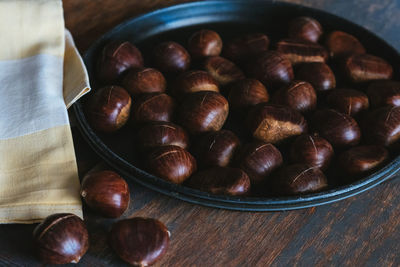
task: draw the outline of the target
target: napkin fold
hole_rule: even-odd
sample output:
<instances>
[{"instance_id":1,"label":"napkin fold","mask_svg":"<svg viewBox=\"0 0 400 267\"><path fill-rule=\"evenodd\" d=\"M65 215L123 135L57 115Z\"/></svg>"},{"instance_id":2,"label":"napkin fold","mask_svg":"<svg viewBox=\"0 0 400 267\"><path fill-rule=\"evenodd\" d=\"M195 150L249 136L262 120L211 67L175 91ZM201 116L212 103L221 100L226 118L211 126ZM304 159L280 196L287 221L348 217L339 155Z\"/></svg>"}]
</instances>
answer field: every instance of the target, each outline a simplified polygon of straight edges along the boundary
<instances>
[{"instance_id":1,"label":"napkin fold","mask_svg":"<svg viewBox=\"0 0 400 267\"><path fill-rule=\"evenodd\" d=\"M72 137L67 110L77 99L90 90L87 72L80 56L74 45L71 34L65 30L62 4L61 0L0 0L0 223L31 223L40 221L49 215L61 212L70 212L82 217L81 200L79 194L79 181Z\"/></svg>"}]
</instances>

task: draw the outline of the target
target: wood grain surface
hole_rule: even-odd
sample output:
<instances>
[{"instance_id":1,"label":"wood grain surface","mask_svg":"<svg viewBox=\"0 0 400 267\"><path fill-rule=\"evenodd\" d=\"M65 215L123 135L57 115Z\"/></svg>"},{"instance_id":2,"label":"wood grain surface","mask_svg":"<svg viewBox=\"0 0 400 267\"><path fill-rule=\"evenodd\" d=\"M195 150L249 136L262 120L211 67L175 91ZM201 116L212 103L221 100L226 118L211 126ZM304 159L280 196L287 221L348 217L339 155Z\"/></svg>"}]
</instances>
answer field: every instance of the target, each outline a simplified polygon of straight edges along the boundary
<instances>
[{"instance_id":1,"label":"wood grain surface","mask_svg":"<svg viewBox=\"0 0 400 267\"><path fill-rule=\"evenodd\" d=\"M400 266L400 179L395 178L360 195L332 204L306 209L284 212L239 212L208 208L191 204L159 194L128 181L132 190L130 208L122 217L139 216L154 217L164 222L171 232L171 243L167 254L154 266ZM99 36L123 20L148 11L184 1L144 0L140 1L120 0L64 0L65 18L66 24L74 36L80 50L84 51ZM372 0L349 1L317 0L295 0L288 1L315 7L340 15L373 30L399 49L400 17L400 4L396 1L383 0L378 3ZM39 266L43 265L34 257L31 238L34 225L0 225L0 266ZM90 234L91 245L89 251L82 259L78 266L125 266L107 245L106 238L110 226L114 220L102 218L85 209L85 218ZM99 162L99 158L93 153L77 131L73 129L77 158L81 176Z\"/></svg>"}]
</instances>

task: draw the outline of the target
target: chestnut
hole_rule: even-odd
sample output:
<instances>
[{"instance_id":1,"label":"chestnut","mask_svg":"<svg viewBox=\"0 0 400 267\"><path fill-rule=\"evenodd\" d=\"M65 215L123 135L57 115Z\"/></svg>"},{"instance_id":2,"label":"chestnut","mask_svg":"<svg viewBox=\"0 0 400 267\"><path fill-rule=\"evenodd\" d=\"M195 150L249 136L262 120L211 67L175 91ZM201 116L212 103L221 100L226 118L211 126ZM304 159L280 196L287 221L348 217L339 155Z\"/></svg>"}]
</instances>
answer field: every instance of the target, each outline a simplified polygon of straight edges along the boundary
<instances>
[{"instance_id":1,"label":"chestnut","mask_svg":"<svg viewBox=\"0 0 400 267\"><path fill-rule=\"evenodd\" d=\"M363 54L367 52L364 47L357 38L350 34L340 31L332 31L327 37L325 43L331 57L335 58L348 56L354 54Z\"/></svg>"},{"instance_id":2,"label":"chestnut","mask_svg":"<svg viewBox=\"0 0 400 267\"><path fill-rule=\"evenodd\" d=\"M357 123L351 116L344 114L332 109L323 109L325 110L320 110L315 113L312 119L312 123L313 127L320 135L326 139L335 147L351 146L356 145L359 143L361 135L360 129Z\"/></svg>"},{"instance_id":3,"label":"chestnut","mask_svg":"<svg viewBox=\"0 0 400 267\"><path fill-rule=\"evenodd\" d=\"M175 95L179 96L187 93L191 93L201 91L212 91L219 92L218 82L209 74L207 72L198 70L192 70L183 73L177 77L175 85L174 90Z\"/></svg>"},{"instance_id":4,"label":"chestnut","mask_svg":"<svg viewBox=\"0 0 400 267\"><path fill-rule=\"evenodd\" d=\"M323 34L323 30L322 27L318 21L310 17L302 16L301 17L297 17L293 19L289 22L288 32L288 36L291 38L298 39L302 39L307 41L316 43L319 39L322 34Z\"/></svg>"},{"instance_id":5,"label":"chestnut","mask_svg":"<svg viewBox=\"0 0 400 267\"><path fill-rule=\"evenodd\" d=\"M315 134L311 135L305 134L296 138L294 142L291 147L290 153L290 157L292 162L297 163L307 164L312 167L317 167L325 171L328 167L334 154L334 151L330 143L325 139Z\"/></svg>"},{"instance_id":6,"label":"chestnut","mask_svg":"<svg viewBox=\"0 0 400 267\"><path fill-rule=\"evenodd\" d=\"M181 105L178 111L178 115L181 125L192 134L198 134L204 132L220 130L226 121L229 111L228 101L219 93L210 91L202 91L187 95L183 100Z\"/></svg>"},{"instance_id":7,"label":"chestnut","mask_svg":"<svg viewBox=\"0 0 400 267\"><path fill-rule=\"evenodd\" d=\"M365 145L363 146L353 147L339 155L338 159L338 163L340 167L343 172L350 175L356 175L364 173L372 170L378 167L387 159L389 154L387 150L383 146L369 145Z\"/></svg>"},{"instance_id":8,"label":"chestnut","mask_svg":"<svg viewBox=\"0 0 400 267\"><path fill-rule=\"evenodd\" d=\"M134 266L147 266L151 265L161 258L167 251L169 244L170 234L166 226L158 220L151 218L135 217L132 218L121 220L113 224L108 239L110 245L119 257L126 262Z\"/></svg>"},{"instance_id":9,"label":"chestnut","mask_svg":"<svg viewBox=\"0 0 400 267\"><path fill-rule=\"evenodd\" d=\"M294 76L291 62L287 59L285 55L280 52L276 51L267 51L260 54L250 62L248 62L246 69L249 77L257 79L263 83L267 87L279 87L289 83L292 81Z\"/></svg>"},{"instance_id":10,"label":"chestnut","mask_svg":"<svg viewBox=\"0 0 400 267\"><path fill-rule=\"evenodd\" d=\"M276 50L280 52L285 55L288 60L294 65L295 64L307 62L326 62L329 56L327 50L322 46L316 43L303 40L299 39L283 39L276 44Z\"/></svg>"},{"instance_id":11,"label":"chestnut","mask_svg":"<svg viewBox=\"0 0 400 267\"><path fill-rule=\"evenodd\" d=\"M278 149L272 144L259 141L253 141L253 142L245 144L239 151L237 158L237 166L246 172L250 179L252 185L259 184L265 181L268 177L270 173L282 165L283 161L282 155Z\"/></svg>"},{"instance_id":12,"label":"chestnut","mask_svg":"<svg viewBox=\"0 0 400 267\"><path fill-rule=\"evenodd\" d=\"M160 93L165 92L166 86L166 81L162 73L155 69L151 68L144 68L142 69L134 69L129 71L123 79L122 84L127 91L134 95L146 93L155 93L159 92Z\"/></svg>"},{"instance_id":13,"label":"chestnut","mask_svg":"<svg viewBox=\"0 0 400 267\"><path fill-rule=\"evenodd\" d=\"M391 65L383 59L379 57L367 54L363 54L359 55L353 55L349 57L345 61L345 65L344 69L347 76L351 81L356 83L361 82L367 82L372 80L376 80L391 79L393 73L393 69Z\"/></svg>"},{"instance_id":14,"label":"chestnut","mask_svg":"<svg viewBox=\"0 0 400 267\"><path fill-rule=\"evenodd\" d=\"M83 255L87 252L89 245L88 232L82 219L73 214L67 213L59 213L48 216L43 222L36 226L33 233L34 246L41 261L48 264L59 264L78 263Z\"/></svg>"},{"instance_id":15,"label":"chestnut","mask_svg":"<svg viewBox=\"0 0 400 267\"><path fill-rule=\"evenodd\" d=\"M303 80L309 82L313 86L316 91L324 91L332 89L336 87L336 79L334 74L330 67L326 64L321 62L313 62L311 63L305 63L300 65L296 70L296 79Z\"/></svg>"},{"instance_id":16,"label":"chestnut","mask_svg":"<svg viewBox=\"0 0 400 267\"><path fill-rule=\"evenodd\" d=\"M84 176L81 185L80 195L88 206L95 211L106 217L112 218L116 218L122 215L128 207L130 198L130 193L128 185L125 180L116 173L109 170L103 170L105 171L91 172Z\"/></svg>"},{"instance_id":17,"label":"chestnut","mask_svg":"<svg viewBox=\"0 0 400 267\"><path fill-rule=\"evenodd\" d=\"M295 80L289 84L283 87L276 92L273 98L273 103L284 105L289 107L295 110L303 113L308 112L316 108L317 100L317 96L315 91L311 84L307 82Z\"/></svg>"},{"instance_id":18,"label":"chestnut","mask_svg":"<svg viewBox=\"0 0 400 267\"><path fill-rule=\"evenodd\" d=\"M162 93L153 93L151 94L145 94L137 98L133 101L132 108L131 116L133 121L137 123L149 122L150 121L171 121L174 112L175 106L175 102L173 98L166 94Z\"/></svg>"},{"instance_id":19,"label":"chestnut","mask_svg":"<svg viewBox=\"0 0 400 267\"><path fill-rule=\"evenodd\" d=\"M128 70L134 68L139 68L143 67L143 58L141 52L134 45L127 41L122 42L120 41L115 41L108 44L104 47L102 51L99 59L97 63L97 77L102 83L106 84L110 84L115 82L119 80L122 74Z\"/></svg>"},{"instance_id":20,"label":"chestnut","mask_svg":"<svg viewBox=\"0 0 400 267\"><path fill-rule=\"evenodd\" d=\"M206 71L222 86L224 86L232 82L243 79L245 78L243 72L232 62L227 59L217 56L209 57L204 61L203 66Z\"/></svg>"},{"instance_id":21,"label":"chestnut","mask_svg":"<svg viewBox=\"0 0 400 267\"><path fill-rule=\"evenodd\" d=\"M396 81L388 80L382 80L384 81L379 81L371 83L368 87L367 92L370 102L372 107L378 107L387 105L392 106L400 106L400 82Z\"/></svg>"},{"instance_id":22,"label":"chestnut","mask_svg":"<svg viewBox=\"0 0 400 267\"><path fill-rule=\"evenodd\" d=\"M171 145L178 146L184 149L188 148L189 140L188 135L184 129L178 125L174 124L170 122L149 122L140 129L137 134L137 142L142 151L147 151L155 147Z\"/></svg>"},{"instance_id":23,"label":"chestnut","mask_svg":"<svg viewBox=\"0 0 400 267\"><path fill-rule=\"evenodd\" d=\"M189 54L186 49L176 42L169 41L158 44L154 49L153 52L153 58L155 66L163 73L169 75L175 75L182 72L186 71L190 67L191 59Z\"/></svg>"},{"instance_id":24,"label":"chestnut","mask_svg":"<svg viewBox=\"0 0 400 267\"><path fill-rule=\"evenodd\" d=\"M260 103L265 103L269 101L269 95L267 90L263 84L257 80L253 79L245 79L232 83L229 87L229 92L228 101L231 108L234 109L248 108L248 107L256 105Z\"/></svg>"},{"instance_id":25,"label":"chestnut","mask_svg":"<svg viewBox=\"0 0 400 267\"><path fill-rule=\"evenodd\" d=\"M250 110L247 120L248 126L253 137L264 142L276 144L290 137L299 135L307 131L307 123L303 116L297 111L285 106L270 104L259 104Z\"/></svg>"},{"instance_id":26,"label":"chestnut","mask_svg":"<svg viewBox=\"0 0 400 267\"><path fill-rule=\"evenodd\" d=\"M211 30L203 29L192 34L189 39L188 44L188 50L192 57L195 59L203 58L211 56L219 56L221 52L223 43L221 38L217 32Z\"/></svg>"},{"instance_id":27,"label":"chestnut","mask_svg":"<svg viewBox=\"0 0 400 267\"><path fill-rule=\"evenodd\" d=\"M269 37L262 33L251 33L243 36L238 37L225 44L223 51L223 55L227 58L235 62L242 63L249 60L249 59L262 52L267 51L270 43Z\"/></svg>"},{"instance_id":28,"label":"chestnut","mask_svg":"<svg viewBox=\"0 0 400 267\"><path fill-rule=\"evenodd\" d=\"M328 104L331 108L335 109L342 113L352 116L356 115L362 111L368 109L369 105L369 101L367 96L363 92L352 89L343 88L339 89L332 90L329 94L326 99Z\"/></svg>"},{"instance_id":29,"label":"chestnut","mask_svg":"<svg viewBox=\"0 0 400 267\"><path fill-rule=\"evenodd\" d=\"M194 173L197 167L195 158L191 154L181 147L172 145L168 145L154 148L146 157L146 166L149 172L163 179L176 184L180 184Z\"/></svg>"},{"instance_id":30,"label":"chestnut","mask_svg":"<svg viewBox=\"0 0 400 267\"><path fill-rule=\"evenodd\" d=\"M210 132L205 134L204 136L200 137L198 141L194 143L194 154L196 157L199 166L204 167L220 166L223 167L228 166L236 150L240 143L238 137L232 132L228 130L219 130L221 131Z\"/></svg>"},{"instance_id":31,"label":"chestnut","mask_svg":"<svg viewBox=\"0 0 400 267\"><path fill-rule=\"evenodd\" d=\"M238 196L247 194L250 190L250 180L248 176L245 172L240 169L236 168L222 167L215 167L210 169L204 170L196 173L191 177L187 181L187 185L191 187L196 189L214 194L221 195L225 195Z\"/></svg>"},{"instance_id":32,"label":"chestnut","mask_svg":"<svg viewBox=\"0 0 400 267\"><path fill-rule=\"evenodd\" d=\"M283 167L274 178L274 182L278 193L286 195L290 195L312 193L320 191L324 189L328 186L327 179L321 170L317 167L313 167L306 164L294 164Z\"/></svg>"},{"instance_id":33,"label":"chestnut","mask_svg":"<svg viewBox=\"0 0 400 267\"><path fill-rule=\"evenodd\" d=\"M114 132L124 126L129 119L131 107L131 98L128 92L124 88L117 86L108 86L96 90L89 98L86 104L86 114L89 123L95 130L108 133Z\"/></svg>"}]
</instances>

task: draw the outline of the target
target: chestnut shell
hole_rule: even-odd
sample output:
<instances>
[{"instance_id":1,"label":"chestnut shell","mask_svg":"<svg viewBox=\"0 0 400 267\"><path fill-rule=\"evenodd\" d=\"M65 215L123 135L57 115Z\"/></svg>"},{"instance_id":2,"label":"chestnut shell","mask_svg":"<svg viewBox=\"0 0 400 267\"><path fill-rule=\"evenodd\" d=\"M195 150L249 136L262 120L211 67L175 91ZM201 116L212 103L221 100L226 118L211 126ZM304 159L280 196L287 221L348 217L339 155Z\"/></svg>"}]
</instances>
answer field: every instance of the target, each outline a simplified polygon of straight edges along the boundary
<instances>
[{"instance_id":1,"label":"chestnut shell","mask_svg":"<svg viewBox=\"0 0 400 267\"><path fill-rule=\"evenodd\" d=\"M364 54L366 51L362 44L361 44L357 38L350 34L340 31L332 31L327 37L325 43L331 57L335 58L348 56L354 54Z\"/></svg>"},{"instance_id":2,"label":"chestnut shell","mask_svg":"<svg viewBox=\"0 0 400 267\"><path fill-rule=\"evenodd\" d=\"M353 116L369 108L369 101L367 95L360 91L352 89L341 88L333 90L329 94L326 99L330 107L337 110L342 113Z\"/></svg>"},{"instance_id":3,"label":"chestnut shell","mask_svg":"<svg viewBox=\"0 0 400 267\"><path fill-rule=\"evenodd\" d=\"M393 68L388 62L383 59L379 57L367 54L363 54L359 55L352 55L346 59L344 69L347 76L351 81L355 83L362 82L367 82L372 80L376 80L391 79L393 74Z\"/></svg>"},{"instance_id":4,"label":"chestnut shell","mask_svg":"<svg viewBox=\"0 0 400 267\"><path fill-rule=\"evenodd\" d=\"M232 83L229 87L229 91L228 100L229 104L232 109L239 109L243 108L244 109L249 107L254 106L260 103L265 103L269 101L269 95L267 90L263 84L257 80L253 79L245 79Z\"/></svg>"},{"instance_id":5,"label":"chestnut shell","mask_svg":"<svg viewBox=\"0 0 400 267\"><path fill-rule=\"evenodd\" d=\"M373 82L368 86L367 93L372 107L379 107L388 105L389 106L400 106L400 82L396 81L388 80L379 81Z\"/></svg>"},{"instance_id":6,"label":"chestnut shell","mask_svg":"<svg viewBox=\"0 0 400 267\"><path fill-rule=\"evenodd\" d=\"M291 20L289 23L288 31L288 35L290 38L301 39L312 42L318 42L318 41L320 37L323 33L323 31L322 27L318 21L310 17L300 16L302 17L297 17Z\"/></svg>"},{"instance_id":7,"label":"chestnut shell","mask_svg":"<svg viewBox=\"0 0 400 267\"><path fill-rule=\"evenodd\" d=\"M162 93L153 93L151 94L146 94L142 95L134 100L132 106L131 117L133 121L137 123L141 123L153 121L171 121L173 117L175 108L175 102L173 98L166 94Z\"/></svg>"},{"instance_id":8,"label":"chestnut shell","mask_svg":"<svg viewBox=\"0 0 400 267\"><path fill-rule=\"evenodd\" d=\"M327 50L322 46L317 43L311 42L305 40L297 39L284 39L279 41L276 45L276 51L278 51L285 55L288 60L294 65L299 63L312 62L326 62L329 56Z\"/></svg>"},{"instance_id":9,"label":"chestnut shell","mask_svg":"<svg viewBox=\"0 0 400 267\"><path fill-rule=\"evenodd\" d=\"M223 55L227 58L235 62L241 63L247 61L251 59L258 54L268 50L270 42L269 37L262 33L250 33L245 35L238 37L226 43L223 49Z\"/></svg>"},{"instance_id":10,"label":"chestnut shell","mask_svg":"<svg viewBox=\"0 0 400 267\"><path fill-rule=\"evenodd\" d=\"M222 86L224 86L228 84L245 78L243 73L234 63L229 60L219 56L210 57L206 58L203 64L204 69Z\"/></svg>"},{"instance_id":11,"label":"chestnut shell","mask_svg":"<svg viewBox=\"0 0 400 267\"><path fill-rule=\"evenodd\" d=\"M336 87L336 79L334 74L330 67L326 64L321 62L312 62L310 63L306 63L299 65L296 71L296 79L297 79L309 82L313 86L316 91L324 91L332 89Z\"/></svg>"},{"instance_id":12,"label":"chestnut shell","mask_svg":"<svg viewBox=\"0 0 400 267\"><path fill-rule=\"evenodd\" d=\"M163 73L167 75L175 75L185 71L190 68L191 58L189 54L184 47L177 43L170 41L166 41L168 42L163 42L159 44L154 48L153 53L153 60L156 67Z\"/></svg>"},{"instance_id":13,"label":"chestnut shell","mask_svg":"<svg viewBox=\"0 0 400 267\"><path fill-rule=\"evenodd\" d=\"M142 69L134 69L129 71L124 78L122 83L124 87L129 92L134 95L146 93L160 93L165 92L166 86L166 81L162 73L155 69L151 68L146 68Z\"/></svg>"},{"instance_id":14,"label":"chestnut shell","mask_svg":"<svg viewBox=\"0 0 400 267\"><path fill-rule=\"evenodd\" d=\"M219 92L219 88L218 83L212 76L205 71L197 70L192 70L183 73L177 77L174 88L174 94L178 97L184 94L188 93L192 93L200 91L212 91Z\"/></svg>"},{"instance_id":15,"label":"chestnut shell","mask_svg":"<svg viewBox=\"0 0 400 267\"><path fill-rule=\"evenodd\" d=\"M194 59L204 58L210 56L219 56L222 49L223 43L221 38L217 32L211 30L203 29L192 34L189 39L188 44L188 50L191 55Z\"/></svg>"}]
</instances>

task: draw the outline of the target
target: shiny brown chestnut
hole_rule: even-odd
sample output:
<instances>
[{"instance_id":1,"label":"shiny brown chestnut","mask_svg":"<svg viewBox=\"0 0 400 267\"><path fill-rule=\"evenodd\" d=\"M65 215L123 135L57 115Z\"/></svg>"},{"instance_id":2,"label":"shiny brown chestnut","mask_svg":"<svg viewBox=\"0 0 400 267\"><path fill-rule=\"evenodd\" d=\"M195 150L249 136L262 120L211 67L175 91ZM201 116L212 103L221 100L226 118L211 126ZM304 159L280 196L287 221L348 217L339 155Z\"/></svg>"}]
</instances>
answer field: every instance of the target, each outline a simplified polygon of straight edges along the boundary
<instances>
[{"instance_id":1,"label":"shiny brown chestnut","mask_svg":"<svg viewBox=\"0 0 400 267\"><path fill-rule=\"evenodd\" d=\"M303 40L299 39L284 39L279 41L276 45L276 50L284 54L287 59L294 65L295 64L309 62L326 62L329 56L327 50L322 46L316 43Z\"/></svg>"},{"instance_id":2,"label":"shiny brown chestnut","mask_svg":"<svg viewBox=\"0 0 400 267\"><path fill-rule=\"evenodd\" d=\"M342 172L351 175L358 175L375 169L380 166L387 159L389 154L387 150L383 146L369 145L364 145L351 148L339 155L338 159L338 163Z\"/></svg>"},{"instance_id":3,"label":"shiny brown chestnut","mask_svg":"<svg viewBox=\"0 0 400 267\"><path fill-rule=\"evenodd\" d=\"M361 135L360 129L357 123L351 116L344 114L332 109L323 109L325 110L320 110L315 113L312 119L312 123L313 127L322 137L326 139L334 146L340 147L356 145L359 143Z\"/></svg>"},{"instance_id":4,"label":"shiny brown chestnut","mask_svg":"<svg viewBox=\"0 0 400 267\"><path fill-rule=\"evenodd\" d=\"M288 106L293 109L302 113L308 112L314 110L317 104L317 96L315 91L311 84L307 82L303 81L296 80L276 91L276 92L273 98L273 102L277 104Z\"/></svg>"},{"instance_id":5,"label":"shiny brown chestnut","mask_svg":"<svg viewBox=\"0 0 400 267\"><path fill-rule=\"evenodd\" d=\"M249 77L257 79L263 83L267 88L272 87L279 87L289 83L293 80L294 76L291 62L287 59L285 55L280 52L276 51L267 51L260 54L250 62L247 65L246 70Z\"/></svg>"},{"instance_id":6,"label":"shiny brown chestnut","mask_svg":"<svg viewBox=\"0 0 400 267\"><path fill-rule=\"evenodd\" d=\"M313 62L311 63L305 63L300 65L296 71L296 79L303 80L309 82L313 86L316 91L324 91L332 89L336 87L336 79L334 74L330 67L327 64L319 62Z\"/></svg>"},{"instance_id":7,"label":"shiny brown chestnut","mask_svg":"<svg viewBox=\"0 0 400 267\"><path fill-rule=\"evenodd\" d=\"M176 96L182 96L183 94L196 92L201 91L210 91L219 92L218 82L209 74L205 71L196 70L192 70L183 73L177 77L175 85L173 90Z\"/></svg>"},{"instance_id":8,"label":"shiny brown chestnut","mask_svg":"<svg viewBox=\"0 0 400 267\"><path fill-rule=\"evenodd\" d=\"M221 129L227 118L229 111L228 101L219 93L208 91L202 91L187 95L183 100L181 105L178 110L178 117L181 125L192 134L197 134L210 131L217 131Z\"/></svg>"},{"instance_id":9,"label":"shiny brown chestnut","mask_svg":"<svg viewBox=\"0 0 400 267\"><path fill-rule=\"evenodd\" d=\"M129 187L125 180L115 172L108 170L90 173L89 173L82 179L80 194L88 207L106 217L112 218L116 218L122 215L128 207L130 198L130 194Z\"/></svg>"},{"instance_id":10,"label":"shiny brown chestnut","mask_svg":"<svg viewBox=\"0 0 400 267\"><path fill-rule=\"evenodd\" d=\"M117 86L108 86L99 89L89 96L89 98L86 104L86 113L89 124L96 130L108 133L114 132L124 126L129 119L131 107L131 98L128 92L124 88Z\"/></svg>"},{"instance_id":11,"label":"shiny brown chestnut","mask_svg":"<svg viewBox=\"0 0 400 267\"><path fill-rule=\"evenodd\" d=\"M36 227L33 232L34 246L41 261L48 264L59 264L78 263L83 255L85 254L89 247L88 231L82 219L73 214L67 213L61 213L48 216L45 220Z\"/></svg>"},{"instance_id":12,"label":"shiny brown chestnut","mask_svg":"<svg viewBox=\"0 0 400 267\"><path fill-rule=\"evenodd\" d=\"M331 91L327 97L326 100L329 106L334 109L342 113L352 116L356 115L362 111L369 108L369 101L367 95L360 91L352 89L343 88L339 88Z\"/></svg>"},{"instance_id":13,"label":"shiny brown chestnut","mask_svg":"<svg viewBox=\"0 0 400 267\"><path fill-rule=\"evenodd\" d=\"M166 94L162 93L154 93L150 94L145 94L137 98L133 101L132 108L131 117L134 122L139 123L154 121L171 121L172 119L175 107L175 102L173 98Z\"/></svg>"},{"instance_id":14,"label":"shiny brown chestnut","mask_svg":"<svg viewBox=\"0 0 400 267\"><path fill-rule=\"evenodd\" d=\"M190 67L191 59L189 54L186 49L176 42L169 41L158 44L154 49L153 52L153 61L156 67L163 73L169 75L175 75L182 72L186 71Z\"/></svg>"},{"instance_id":15,"label":"shiny brown chestnut","mask_svg":"<svg viewBox=\"0 0 400 267\"><path fill-rule=\"evenodd\" d=\"M221 167L216 167L208 169L196 173L191 177L187 181L187 185L196 189L214 194L221 195L227 195L238 196L247 194L250 190L250 180L247 174L242 170L237 168Z\"/></svg>"},{"instance_id":16,"label":"shiny brown chestnut","mask_svg":"<svg viewBox=\"0 0 400 267\"><path fill-rule=\"evenodd\" d=\"M132 43L125 41L123 42L117 41L108 44L104 47L97 63L97 77L102 83L106 84L110 84L116 82L121 76L125 72L130 69L135 68L143 68L143 58L141 53Z\"/></svg>"},{"instance_id":17,"label":"shiny brown chestnut","mask_svg":"<svg viewBox=\"0 0 400 267\"><path fill-rule=\"evenodd\" d=\"M367 54L363 54L359 55L353 55L349 57L345 60L345 65L344 69L347 76L351 81L356 83L361 82L367 82L373 80L379 80L390 79L392 78L393 70L392 66L386 61L379 57Z\"/></svg>"},{"instance_id":18,"label":"shiny brown chestnut","mask_svg":"<svg viewBox=\"0 0 400 267\"><path fill-rule=\"evenodd\" d=\"M238 137L232 132L228 130L222 130L218 131L212 132L206 134L198 139L194 144L193 150L199 166L204 167L210 167L217 166L224 167L228 166L232 159L234 154L240 143Z\"/></svg>"},{"instance_id":19,"label":"shiny brown chestnut","mask_svg":"<svg viewBox=\"0 0 400 267\"><path fill-rule=\"evenodd\" d=\"M334 154L333 148L329 142L325 139L315 134L313 135L305 134L296 138L294 142L291 147L290 154L291 161L294 163L298 163L307 164L312 167L317 167L325 171L328 167Z\"/></svg>"},{"instance_id":20,"label":"shiny brown chestnut","mask_svg":"<svg viewBox=\"0 0 400 267\"><path fill-rule=\"evenodd\" d=\"M269 101L269 95L267 90L263 84L257 80L253 79L245 79L232 83L229 87L229 92L228 101L231 108L234 109L248 108L248 107L256 105L260 103L265 103Z\"/></svg>"},{"instance_id":21,"label":"shiny brown chestnut","mask_svg":"<svg viewBox=\"0 0 400 267\"><path fill-rule=\"evenodd\" d=\"M204 61L203 66L206 71L222 86L224 86L228 84L245 78L243 72L232 62L222 57L216 56L214 57L209 57Z\"/></svg>"},{"instance_id":22,"label":"shiny brown chestnut","mask_svg":"<svg viewBox=\"0 0 400 267\"><path fill-rule=\"evenodd\" d=\"M283 161L282 155L278 149L272 144L259 141L253 141L253 142L246 144L240 149L237 157L237 161L238 167L245 171L248 175L252 184L255 185L264 182L268 177L270 173L282 165Z\"/></svg>"},{"instance_id":23,"label":"shiny brown chestnut","mask_svg":"<svg viewBox=\"0 0 400 267\"><path fill-rule=\"evenodd\" d=\"M307 123L303 116L297 111L285 106L270 104L259 104L250 110L247 120L249 129L253 137L264 142L276 144L290 137L299 135L307 131Z\"/></svg>"},{"instance_id":24,"label":"shiny brown chestnut","mask_svg":"<svg viewBox=\"0 0 400 267\"><path fill-rule=\"evenodd\" d=\"M181 147L172 145L168 145L154 148L146 157L146 161L145 164L148 171L153 174L163 179L176 184L180 184L194 173L197 167L195 158L191 154Z\"/></svg>"},{"instance_id":25,"label":"shiny brown chestnut","mask_svg":"<svg viewBox=\"0 0 400 267\"><path fill-rule=\"evenodd\" d=\"M322 27L318 21L310 17L300 16L302 17L297 17L293 19L289 22L288 33L289 38L300 39L316 43L319 39L322 34L323 34L323 30Z\"/></svg>"},{"instance_id":26,"label":"shiny brown chestnut","mask_svg":"<svg viewBox=\"0 0 400 267\"><path fill-rule=\"evenodd\" d=\"M327 179L321 170L317 167L312 167L306 164L294 164L283 167L274 178L274 182L276 185L277 192L286 195L290 195L312 193L320 191L324 189L328 186Z\"/></svg>"},{"instance_id":27,"label":"shiny brown chestnut","mask_svg":"<svg viewBox=\"0 0 400 267\"><path fill-rule=\"evenodd\" d=\"M142 151L147 151L155 147L171 145L178 146L184 149L188 148L189 140L188 135L184 129L178 125L170 122L150 122L145 125L138 131L136 139L138 145Z\"/></svg>"},{"instance_id":28,"label":"shiny brown chestnut","mask_svg":"<svg viewBox=\"0 0 400 267\"><path fill-rule=\"evenodd\" d=\"M166 226L158 220L151 218L135 217L132 218L121 220L113 224L108 239L110 245L120 258L131 265L136 266L147 266L151 265L161 258L166 252L169 246L170 234Z\"/></svg>"},{"instance_id":29,"label":"shiny brown chestnut","mask_svg":"<svg viewBox=\"0 0 400 267\"><path fill-rule=\"evenodd\" d=\"M162 73L155 69L151 68L144 68L142 69L134 69L129 71L123 79L122 84L127 91L134 95L146 93L160 93L165 92L166 86L166 81Z\"/></svg>"},{"instance_id":30,"label":"shiny brown chestnut","mask_svg":"<svg viewBox=\"0 0 400 267\"><path fill-rule=\"evenodd\" d=\"M350 34L340 31L333 31L328 35L326 39L325 44L329 52L330 56L334 58L343 57L355 54L363 54L367 52L364 47L357 38Z\"/></svg>"},{"instance_id":31,"label":"shiny brown chestnut","mask_svg":"<svg viewBox=\"0 0 400 267\"><path fill-rule=\"evenodd\" d=\"M195 59L203 58L211 56L219 56L222 49L223 43L221 38L217 32L211 30L203 29L192 34L189 39L188 44L188 50L192 57Z\"/></svg>"},{"instance_id":32,"label":"shiny brown chestnut","mask_svg":"<svg viewBox=\"0 0 400 267\"><path fill-rule=\"evenodd\" d=\"M400 82L396 81L388 80L382 80L384 81L379 81L371 83L368 87L367 92L370 102L372 107L391 106L400 106Z\"/></svg>"},{"instance_id":33,"label":"shiny brown chestnut","mask_svg":"<svg viewBox=\"0 0 400 267\"><path fill-rule=\"evenodd\" d=\"M241 63L248 60L252 58L256 55L268 50L270 42L269 37L262 33L251 33L243 36L238 37L225 44L223 51L223 55L227 58L235 62Z\"/></svg>"}]
</instances>

